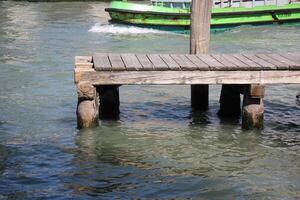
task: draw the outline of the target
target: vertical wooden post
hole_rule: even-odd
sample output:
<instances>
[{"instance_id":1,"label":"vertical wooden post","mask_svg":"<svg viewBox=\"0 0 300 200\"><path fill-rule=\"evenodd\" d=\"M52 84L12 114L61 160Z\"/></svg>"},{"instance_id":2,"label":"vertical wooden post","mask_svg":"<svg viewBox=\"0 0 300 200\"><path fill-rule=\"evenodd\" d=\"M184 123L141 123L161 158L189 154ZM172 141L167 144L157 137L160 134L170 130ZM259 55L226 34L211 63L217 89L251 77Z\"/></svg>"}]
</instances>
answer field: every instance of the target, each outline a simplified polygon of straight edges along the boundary
<instances>
[{"instance_id":1,"label":"vertical wooden post","mask_svg":"<svg viewBox=\"0 0 300 200\"><path fill-rule=\"evenodd\" d=\"M256 84L258 85L249 85L245 88L243 104L243 108L242 127L245 129L251 129L255 128L259 129L263 128L264 108L263 102L264 92L264 86L262 85Z\"/></svg>"},{"instance_id":2,"label":"vertical wooden post","mask_svg":"<svg viewBox=\"0 0 300 200\"><path fill-rule=\"evenodd\" d=\"M243 94L244 90L244 85L234 85L230 84L228 85L222 85L222 88L219 102L220 104L220 109L218 113L219 116L222 117L239 117L241 112L240 97L241 91Z\"/></svg>"},{"instance_id":3,"label":"vertical wooden post","mask_svg":"<svg viewBox=\"0 0 300 200\"><path fill-rule=\"evenodd\" d=\"M97 91L99 95L100 103L99 110L99 114L101 119L119 119L119 114L120 112L119 107L120 103L119 98L119 85L104 85L102 86L97 86Z\"/></svg>"},{"instance_id":4,"label":"vertical wooden post","mask_svg":"<svg viewBox=\"0 0 300 200\"><path fill-rule=\"evenodd\" d=\"M192 0L191 12L190 43L190 54L204 54L208 53L209 48L210 34L210 22L211 18L212 0ZM208 97L209 99L208 85L191 85L191 104L193 108L200 109L208 109Z\"/></svg>"},{"instance_id":5,"label":"vertical wooden post","mask_svg":"<svg viewBox=\"0 0 300 200\"><path fill-rule=\"evenodd\" d=\"M88 82L80 82L75 86L77 87L78 101L76 115L77 113L77 125L78 129L91 127L99 125L98 124L99 119L98 110L98 100L95 87Z\"/></svg>"}]
</instances>

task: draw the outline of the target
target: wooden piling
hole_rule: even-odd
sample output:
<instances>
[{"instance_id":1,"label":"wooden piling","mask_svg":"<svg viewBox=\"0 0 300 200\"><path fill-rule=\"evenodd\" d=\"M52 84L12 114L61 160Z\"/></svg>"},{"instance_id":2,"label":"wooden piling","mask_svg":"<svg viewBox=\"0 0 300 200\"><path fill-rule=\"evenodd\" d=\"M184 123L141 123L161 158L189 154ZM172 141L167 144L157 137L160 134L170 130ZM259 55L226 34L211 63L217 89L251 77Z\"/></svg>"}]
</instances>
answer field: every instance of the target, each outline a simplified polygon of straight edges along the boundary
<instances>
[{"instance_id":1,"label":"wooden piling","mask_svg":"<svg viewBox=\"0 0 300 200\"><path fill-rule=\"evenodd\" d=\"M78 129L91 127L99 125L98 124L99 119L98 110L98 100L95 88L90 82L81 82L76 85L77 89L78 101L76 115L77 113L77 125Z\"/></svg>"},{"instance_id":2,"label":"wooden piling","mask_svg":"<svg viewBox=\"0 0 300 200\"><path fill-rule=\"evenodd\" d=\"M242 127L245 129L252 129L254 128L259 129L263 128L264 108L263 102L264 92L264 86L259 84L254 84L252 85L247 85L245 88L243 104L243 106Z\"/></svg>"},{"instance_id":3,"label":"wooden piling","mask_svg":"<svg viewBox=\"0 0 300 200\"><path fill-rule=\"evenodd\" d=\"M219 102L220 104L220 109L218 113L219 116L222 117L231 117L229 118L235 117L239 117L241 113L240 97L241 91L242 93L244 89L244 85L237 85L230 84L226 85L222 85L222 88Z\"/></svg>"},{"instance_id":4,"label":"wooden piling","mask_svg":"<svg viewBox=\"0 0 300 200\"><path fill-rule=\"evenodd\" d=\"M206 0L192 0L191 15L190 49L190 54L204 54L208 53L209 48L210 34L210 21L211 17L212 1ZM200 109L204 110L208 108L209 96L209 90L208 85L191 85L191 105L193 108Z\"/></svg>"},{"instance_id":5,"label":"wooden piling","mask_svg":"<svg viewBox=\"0 0 300 200\"><path fill-rule=\"evenodd\" d=\"M99 107L99 115L101 119L119 119L119 114L120 112L119 107L120 103L119 96L119 85L104 85L102 86L97 86L97 90L99 97L100 106Z\"/></svg>"}]
</instances>

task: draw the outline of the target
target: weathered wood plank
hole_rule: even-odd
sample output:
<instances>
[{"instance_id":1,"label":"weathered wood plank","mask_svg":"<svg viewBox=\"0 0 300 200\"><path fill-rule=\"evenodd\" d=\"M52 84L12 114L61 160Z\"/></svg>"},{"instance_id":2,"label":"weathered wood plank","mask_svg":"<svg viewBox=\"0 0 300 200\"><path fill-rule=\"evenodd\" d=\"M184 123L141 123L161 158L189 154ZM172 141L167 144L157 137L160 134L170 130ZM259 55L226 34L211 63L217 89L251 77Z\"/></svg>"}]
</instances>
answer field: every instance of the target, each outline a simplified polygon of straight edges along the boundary
<instances>
[{"instance_id":1,"label":"weathered wood plank","mask_svg":"<svg viewBox=\"0 0 300 200\"><path fill-rule=\"evenodd\" d=\"M290 68L296 67L299 65L293 61L290 60L278 54L268 54L268 56L272 58L285 64L287 64L285 65L289 68L292 67Z\"/></svg>"},{"instance_id":2,"label":"weathered wood plank","mask_svg":"<svg viewBox=\"0 0 300 200\"><path fill-rule=\"evenodd\" d=\"M240 68L238 69L241 69L249 67L246 63L244 63L238 59L236 58L231 54L222 54L223 57L228 60L236 66L239 68L236 68L236 69Z\"/></svg>"},{"instance_id":3,"label":"weathered wood plank","mask_svg":"<svg viewBox=\"0 0 300 200\"><path fill-rule=\"evenodd\" d=\"M217 61L223 65L223 67L216 67L215 70L236 70L237 68L237 67L234 63L230 62L231 61L227 59L220 54L212 54L211 56L217 60Z\"/></svg>"},{"instance_id":4,"label":"weathered wood plank","mask_svg":"<svg viewBox=\"0 0 300 200\"><path fill-rule=\"evenodd\" d=\"M262 70L269 70L276 69L276 66L271 63L268 62L258 57L254 54L243 54L243 56L244 56L251 60L260 65Z\"/></svg>"},{"instance_id":5,"label":"weathered wood plank","mask_svg":"<svg viewBox=\"0 0 300 200\"><path fill-rule=\"evenodd\" d=\"M181 69L184 70L189 70L194 71L192 70L197 70L197 66L193 63L187 58L183 55L179 54L171 54L170 56L179 64Z\"/></svg>"},{"instance_id":6,"label":"weathered wood plank","mask_svg":"<svg viewBox=\"0 0 300 200\"><path fill-rule=\"evenodd\" d=\"M219 69L225 66L223 65L214 58L211 56L207 54L198 54L197 57L204 62L209 65L210 70L214 70Z\"/></svg>"},{"instance_id":7,"label":"weathered wood plank","mask_svg":"<svg viewBox=\"0 0 300 200\"><path fill-rule=\"evenodd\" d=\"M142 70L143 68L140 63L136 56L133 54L129 54L129 53L127 54L121 54L121 56L126 68L126 70L131 71L135 71Z\"/></svg>"},{"instance_id":8,"label":"weathered wood plank","mask_svg":"<svg viewBox=\"0 0 300 200\"><path fill-rule=\"evenodd\" d=\"M208 71L209 70L209 66L201 60L195 55L192 55L189 54L185 55L187 58L197 66L198 70L204 71Z\"/></svg>"},{"instance_id":9,"label":"weathered wood plank","mask_svg":"<svg viewBox=\"0 0 300 200\"><path fill-rule=\"evenodd\" d=\"M168 65L169 69L174 70L180 70L180 68L179 64L175 61L173 59L169 54L164 54L160 55L160 56L167 65Z\"/></svg>"},{"instance_id":10,"label":"weathered wood plank","mask_svg":"<svg viewBox=\"0 0 300 200\"><path fill-rule=\"evenodd\" d=\"M125 65L120 55L121 54L115 54L109 53L108 56L112 67L112 71L119 71L126 70Z\"/></svg>"},{"instance_id":11,"label":"weathered wood plank","mask_svg":"<svg viewBox=\"0 0 300 200\"><path fill-rule=\"evenodd\" d=\"M80 82L81 80L81 75L85 73L86 72L95 72L97 71L93 68L75 68L74 71L74 83L76 84Z\"/></svg>"},{"instance_id":12,"label":"weathered wood plank","mask_svg":"<svg viewBox=\"0 0 300 200\"><path fill-rule=\"evenodd\" d=\"M250 70L260 70L262 69L260 65L253 61L240 54L233 54L234 57L238 59L242 62L248 65L250 67L243 67L244 71L245 69Z\"/></svg>"},{"instance_id":13,"label":"weathered wood plank","mask_svg":"<svg viewBox=\"0 0 300 200\"><path fill-rule=\"evenodd\" d=\"M101 72L89 70L79 70L77 75L78 75L80 81L89 81L96 85L110 85L117 84L121 85L132 84L197 84L300 84L300 71L280 70L282 71L117 71L113 72L109 71L101 71Z\"/></svg>"},{"instance_id":14,"label":"weathered wood plank","mask_svg":"<svg viewBox=\"0 0 300 200\"><path fill-rule=\"evenodd\" d=\"M75 68L92 68L93 66L92 60L92 56L75 56Z\"/></svg>"},{"instance_id":15,"label":"weathered wood plank","mask_svg":"<svg viewBox=\"0 0 300 200\"><path fill-rule=\"evenodd\" d=\"M278 70L276 71L261 71L261 79L260 84L300 84L300 71L296 71Z\"/></svg>"},{"instance_id":16,"label":"weathered wood plank","mask_svg":"<svg viewBox=\"0 0 300 200\"><path fill-rule=\"evenodd\" d=\"M295 66L290 66L290 70L300 70L300 54L294 53L289 53L287 54L279 54L282 56L297 63L299 65Z\"/></svg>"},{"instance_id":17,"label":"weathered wood plank","mask_svg":"<svg viewBox=\"0 0 300 200\"><path fill-rule=\"evenodd\" d=\"M81 81L87 80L91 81L95 85L113 85L115 84L119 85L134 84L140 85L141 84L172 84L250 84L254 83L258 84L261 82L260 77L260 71L118 71L112 72L106 71L101 72L83 72L81 75ZM287 78L283 80L287 83L290 81L287 76ZM300 72L297 74L300 75ZM296 76L292 77L295 78Z\"/></svg>"},{"instance_id":18,"label":"weathered wood plank","mask_svg":"<svg viewBox=\"0 0 300 200\"><path fill-rule=\"evenodd\" d=\"M270 57L265 54L257 54L257 58L258 57L268 62L274 64L272 65L276 66L276 69L279 70L284 70L288 69L288 66L285 66L287 65L274 59Z\"/></svg>"},{"instance_id":19,"label":"weathered wood plank","mask_svg":"<svg viewBox=\"0 0 300 200\"><path fill-rule=\"evenodd\" d=\"M106 53L95 53L93 56L93 62L95 70L100 71L110 71L112 69L111 66L108 56L108 54Z\"/></svg>"},{"instance_id":20,"label":"weathered wood plank","mask_svg":"<svg viewBox=\"0 0 300 200\"><path fill-rule=\"evenodd\" d=\"M286 54L279 54L282 56L295 62L299 64L300 66L300 53L288 53Z\"/></svg>"},{"instance_id":21,"label":"weathered wood plank","mask_svg":"<svg viewBox=\"0 0 300 200\"><path fill-rule=\"evenodd\" d=\"M144 72L145 71L149 71L154 70L154 67L152 63L145 54L136 54L136 56L143 67Z\"/></svg>"},{"instance_id":22,"label":"weathered wood plank","mask_svg":"<svg viewBox=\"0 0 300 200\"><path fill-rule=\"evenodd\" d=\"M147 56L154 66L154 69L157 70L161 71L166 70L168 70L168 66L162 59L158 54L151 54L147 55Z\"/></svg>"},{"instance_id":23,"label":"weathered wood plank","mask_svg":"<svg viewBox=\"0 0 300 200\"><path fill-rule=\"evenodd\" d=\"M91 63L92 61L92 56L75 56L75 63Z\"/></svg>"}]
</instances>

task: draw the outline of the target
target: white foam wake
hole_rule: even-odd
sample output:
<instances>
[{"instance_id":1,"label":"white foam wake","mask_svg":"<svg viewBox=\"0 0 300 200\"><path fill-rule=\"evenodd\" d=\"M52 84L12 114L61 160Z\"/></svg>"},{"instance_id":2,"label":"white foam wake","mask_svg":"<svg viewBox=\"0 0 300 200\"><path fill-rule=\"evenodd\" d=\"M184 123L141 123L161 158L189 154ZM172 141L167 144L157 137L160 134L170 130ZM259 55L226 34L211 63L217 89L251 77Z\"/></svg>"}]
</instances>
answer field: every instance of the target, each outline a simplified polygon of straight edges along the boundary
<instances>
[{"instance_id":1,"label":"white foam wake","mask_svg":"<svg viewBox=\"0 0 300 200\"><path fill-rule=\"evenodd\" d=\"M130 34L159 34L168 33L165 31L157 30L149 28L143 28L131 26L122 25L106 24L97 23L87 31L91 32L100 33L120 34L125 34L123 35Z\"/></svg>"}]
</instances>

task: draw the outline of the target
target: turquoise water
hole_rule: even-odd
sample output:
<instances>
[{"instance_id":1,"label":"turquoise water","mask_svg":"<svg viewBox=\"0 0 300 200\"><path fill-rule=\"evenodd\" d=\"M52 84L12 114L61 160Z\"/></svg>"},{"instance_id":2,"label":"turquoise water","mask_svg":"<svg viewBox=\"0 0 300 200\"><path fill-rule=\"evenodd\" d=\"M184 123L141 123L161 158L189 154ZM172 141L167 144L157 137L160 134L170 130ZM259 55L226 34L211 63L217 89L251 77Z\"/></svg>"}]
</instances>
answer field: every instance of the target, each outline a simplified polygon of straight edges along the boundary
<instances>
[{"instance_id":1,"label":"turquoise water","mask_svg":"<svg viewBox=\"0 0 300 200\"><path fill-rule=\"evenodd\" d=\"M284 85L267 86L265 101L265 128L261 131L243 131L240 126L241 121L223 121L217 117L220 86L210 86L210 109L203 114L190 111L189 86L124 86L120 87L121 105L120 121L100 121L101 127L77 131L75 113L77 101L73 79L74 55L90 55L94 52L184 53L188 52L189 38L185 35L147 29L107 24L108 17L103 11L106 3L90 2L50 3L0 2L0 199L153 199L300 199L300 115L299 108L295 103L295 97L300 85ZM300 24L295 24L272 26L243 26L220 33L211 35L211 52L229 53L244 52L300 52Z\"/></svg>"}]
</instances>

